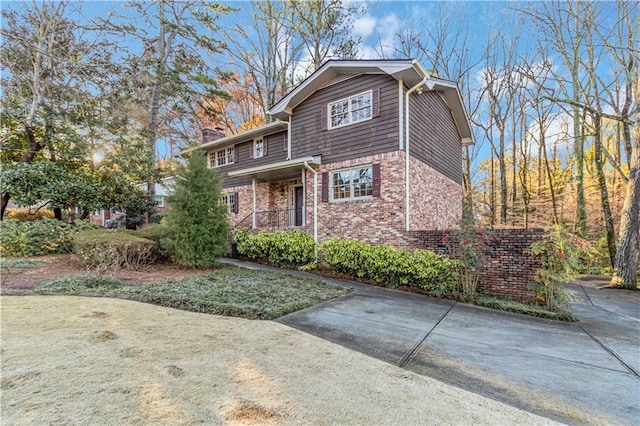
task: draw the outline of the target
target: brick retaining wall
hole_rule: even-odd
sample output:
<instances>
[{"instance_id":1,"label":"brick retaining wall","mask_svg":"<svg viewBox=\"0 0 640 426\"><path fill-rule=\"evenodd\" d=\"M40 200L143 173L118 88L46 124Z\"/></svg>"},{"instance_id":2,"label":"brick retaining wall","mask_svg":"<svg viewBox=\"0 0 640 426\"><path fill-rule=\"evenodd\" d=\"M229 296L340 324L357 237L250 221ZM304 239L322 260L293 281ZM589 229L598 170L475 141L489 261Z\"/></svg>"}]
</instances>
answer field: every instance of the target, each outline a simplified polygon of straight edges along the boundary
<instances>
[{"instance_id":1,"label":"brick retaining wall","mask_svg":"<svg viewBox=\"0 0 640 426\"><path fill-rule=\"evenodd\" d=\"M522 302L531 302L535 300L535 293L527 288L533 279L536 269L540 267L540 261L527 253L532 243L541 239L545 231L541 229L502 229L492 231L495 238L490 240L487 256L487 266L482 268L478 290L484 293ZM447 246L442 241L443 237L448 236L454 244L450 231L431 230L429 231L415 231L408 233L406 248L413 248L428 249L440 254L448 254Z\"/></svg>"}]
</instances>

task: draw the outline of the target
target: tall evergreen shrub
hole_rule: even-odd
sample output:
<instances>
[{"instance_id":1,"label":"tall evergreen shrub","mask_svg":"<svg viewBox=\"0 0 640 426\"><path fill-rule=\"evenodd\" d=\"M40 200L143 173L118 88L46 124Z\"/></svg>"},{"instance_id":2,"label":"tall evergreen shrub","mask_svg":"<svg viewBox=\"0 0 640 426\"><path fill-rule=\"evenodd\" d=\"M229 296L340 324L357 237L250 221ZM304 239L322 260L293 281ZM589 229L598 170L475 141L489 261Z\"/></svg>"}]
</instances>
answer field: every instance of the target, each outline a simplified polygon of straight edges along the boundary
<instances>
[{"instance_id":1,"label":"tall evergreen shrub","mask_svg":"<svg viewBox=\"0 0 640 426\"><path fill-rule=\"evenodd\" d=\"M213 266L217 258L224 254L227 247L228 223L226 206L221 204L221 179L215 171L207 168L205 154L198 149L191 153L186 167L182 168L178 174L173 193L168 199L170 208L166 218L168 228L167 237L164 244L173 262L186 266L196 268L204 268Z\"/></svg>"}]
</instances>

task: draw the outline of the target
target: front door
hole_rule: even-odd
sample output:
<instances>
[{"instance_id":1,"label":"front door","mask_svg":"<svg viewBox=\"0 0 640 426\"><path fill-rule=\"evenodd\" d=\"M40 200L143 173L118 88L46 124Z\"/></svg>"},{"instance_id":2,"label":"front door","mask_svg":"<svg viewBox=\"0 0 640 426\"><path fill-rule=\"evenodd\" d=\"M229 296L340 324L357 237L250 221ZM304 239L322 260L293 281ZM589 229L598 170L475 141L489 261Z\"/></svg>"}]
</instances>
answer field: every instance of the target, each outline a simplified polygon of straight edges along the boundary
<instances>
[{"instance_id":1,"label":"front door","mask_svg":"<svg viewBox=\"0 0 640 426\"><path fill-rule=\"evenodd\" d=\"M294 206L295 210L295 221L294 226L301 226L303 222L302 217L303 219L303 198L304 194L303 187L295 187L295 202Z\"/></svg>"}]
</instances>

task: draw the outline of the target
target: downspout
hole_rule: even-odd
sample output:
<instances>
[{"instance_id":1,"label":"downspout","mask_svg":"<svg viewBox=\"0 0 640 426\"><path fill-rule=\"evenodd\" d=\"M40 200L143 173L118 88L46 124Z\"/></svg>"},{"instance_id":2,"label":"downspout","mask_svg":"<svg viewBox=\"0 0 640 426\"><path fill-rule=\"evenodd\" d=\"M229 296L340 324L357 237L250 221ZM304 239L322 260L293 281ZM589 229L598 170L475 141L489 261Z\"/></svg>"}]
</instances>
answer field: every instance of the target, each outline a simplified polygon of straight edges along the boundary
<instances>
[{"instance_id":1,"label":"downspout","mask_svg":"<svg viewBox=\"0 0 640 426\"><path fill-rule=\"evenodd\" d=\"M401 120L404 115L404 111L403 92L404 84L402 79L400 79L399 82L398 94L399 110L400 123L399 128L399 150L403 150L404 140L404 132L403 134L404 127Z\"/></svg>"},{"instance_id":2,"label":"downspout","mask_svg":"<svg viewBox=\"0 0 640 426\"><path fill-rule=\"evenodd\" d=\"M287 131L287 160L291 160L291 155L292 149L291 145L292 139L291 131L292 127L292 114L289 114L289 117Z\"/></svg>"},{"instance_id":3,"label":"downspout","mask_svg":"<svg viewBox=\"0 0 640 426\"><path fill-rule=\"evenodd\" d=\"M318 194L317 190L318 182L318 172L310 166L307 161L304 161L304 165L306 169L310 170L313 174L314 178L314 202L313 209L314 223L314 227L313 234L314 232L315 250L315 257L317 263L318 255L317 257L318 251L318 227L317 216ZM306 198L306 192L305 194L305 200Z\"/></svg>"},{"instance_id":4,"label":"downspout","mask_svg":"<svg viewBox=\"0 0 640 426\"><path fill-rule=\"evenodd\" d=\"M425 76L420 82L408 90L405 95L406 110L405 113L406 140L405 149L405 230L410 231L410 194L409 185L410 181L409 177L410 165L410 125L409 114L410 110L409 105L409 95L424 85L425 85L429 78L429 76Z\"/></svg>"}]
</instances>

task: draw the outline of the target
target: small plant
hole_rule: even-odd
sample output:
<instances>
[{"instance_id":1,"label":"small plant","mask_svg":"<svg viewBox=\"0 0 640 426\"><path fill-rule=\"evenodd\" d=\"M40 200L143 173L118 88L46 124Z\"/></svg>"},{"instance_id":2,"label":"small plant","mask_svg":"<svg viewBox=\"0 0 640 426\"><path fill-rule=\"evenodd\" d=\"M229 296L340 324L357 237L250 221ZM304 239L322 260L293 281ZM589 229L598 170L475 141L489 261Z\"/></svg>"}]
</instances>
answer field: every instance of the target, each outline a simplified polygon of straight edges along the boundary
<instances>
[{"instance_id":1,"label":"small plant","mask_svg":"<svg viewBox=\"0 0 640 426\"><path fill-rule=\"evenodd\" d=\"M580 250L584 245L584 241L565 232L557 226L553 231L544 236L542 240L531 244L531 254L540 259L541 267L537 269L531 288L536 292L536 296L544 302L547 309L554 310L558 304L567 305L571 298L572 292L562 287L561 283L569 282L575 279L579 264Z\"/></svg>"},{"instance_id":2,"label":"small plant","mask_svg":"<svg viewBox=\"0 0 640 426\"><path fill-rule=\"evenodd\" d=\"M459 228L451 232L451 238L448 236L443 237L442 243L446 245L451 256L457 261L458 269L462 287L462 300L471 300L475 297L480 276L480 268L486 264L486 253L489 248L489 239L492 238L488 231L476 226L475 222L470 214L465 213Z\"/></svg>"},{"instance_id":3,"label":"small plant","mask_svg":"<svg viewBox=\"0 0 640 426\"><path fill-rule=\"evenodd\" d=\"M17 269L21 269L36 268L48 264L45 262L28 259L20 259L2 258L0 261L0 269L10 269L14 268Z\"/></svg>"}]
</instances>

